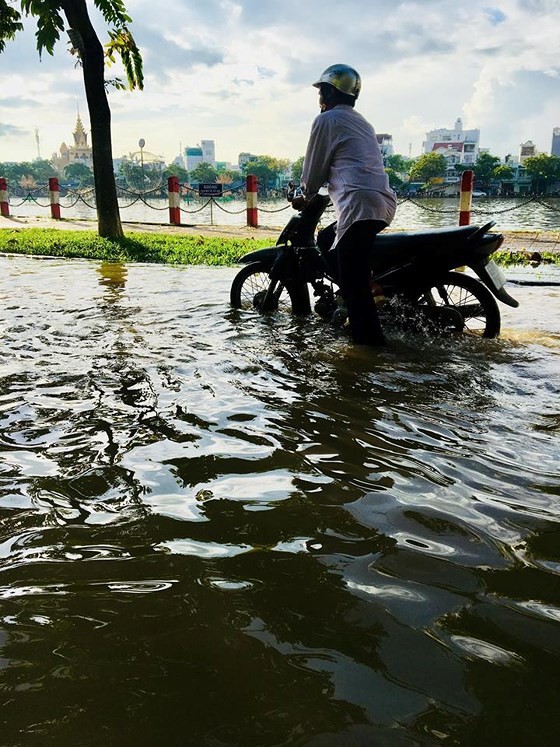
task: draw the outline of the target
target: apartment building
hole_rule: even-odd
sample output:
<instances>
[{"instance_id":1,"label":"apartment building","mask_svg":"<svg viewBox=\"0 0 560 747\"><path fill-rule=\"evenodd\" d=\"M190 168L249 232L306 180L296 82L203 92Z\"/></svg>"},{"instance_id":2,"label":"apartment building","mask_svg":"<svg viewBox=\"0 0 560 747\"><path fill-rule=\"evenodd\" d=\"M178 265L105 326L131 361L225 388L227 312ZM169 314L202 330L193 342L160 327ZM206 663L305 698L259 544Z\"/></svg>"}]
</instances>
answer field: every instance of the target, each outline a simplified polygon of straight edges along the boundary
<instances>
[{"instance_id":1,"label":"apartment building","mask_svg":"<svg viewBox=\"0 0 560 747\"><path fill-rule=\"evenodd\" d=\"M423 143L423 153L430 153L435 152L445 157L449 167L453 167L458 164L471 165L476 162L479 151L480 129L463 129L462 119L458 117L453 129L439 128L426 133L426 139Z\"/></svg>"}]
</instances>

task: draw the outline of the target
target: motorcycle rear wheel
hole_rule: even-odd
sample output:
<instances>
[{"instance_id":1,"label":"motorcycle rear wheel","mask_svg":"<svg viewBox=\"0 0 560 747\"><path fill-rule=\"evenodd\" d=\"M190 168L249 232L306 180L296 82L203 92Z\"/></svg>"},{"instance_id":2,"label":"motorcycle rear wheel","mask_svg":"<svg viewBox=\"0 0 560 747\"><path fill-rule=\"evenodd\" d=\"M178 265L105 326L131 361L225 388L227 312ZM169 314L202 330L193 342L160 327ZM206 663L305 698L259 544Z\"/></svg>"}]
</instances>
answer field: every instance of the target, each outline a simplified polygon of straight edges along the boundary
<instances>
[{"instance_id":1,"label":"motorcycle rear wheel","mask_svg":"<svg viewBox=\"0 0 560 747\"><path fill-rule=\"evenodd\" d=\"M462 272L450 271L440 284L429 289L419 301L431 307L446 307L460 313L464 323L463 332L488 338L494 338L499 335L501 326L500 312L496 300L490 291L481 281Z\"/></svg>"},{"instance_id":2,"label":"motorcycle rear wheel","mask_svg":"<svg viewBox=\"0 0 560 747\"><path fill-rule=\"evenodd\" d=\"M237 309L255 309L261 311L275 311L280 310L297 314L305 314L310 312L309 290L306 284L294 284L289 289L278 281L271 281L269 273L270 268L261 262L254 262L242 268L233 279L230 291L230 305Z\"/></svg>"}]
</instances>

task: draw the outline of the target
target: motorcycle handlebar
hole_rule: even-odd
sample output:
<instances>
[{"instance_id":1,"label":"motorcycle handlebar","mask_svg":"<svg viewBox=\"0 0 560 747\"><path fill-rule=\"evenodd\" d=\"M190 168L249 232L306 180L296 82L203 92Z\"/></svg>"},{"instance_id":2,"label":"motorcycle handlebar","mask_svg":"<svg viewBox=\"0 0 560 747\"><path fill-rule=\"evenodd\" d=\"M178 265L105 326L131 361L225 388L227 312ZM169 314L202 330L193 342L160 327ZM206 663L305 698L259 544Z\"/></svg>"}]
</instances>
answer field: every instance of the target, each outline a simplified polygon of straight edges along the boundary
<instances>
[{"instance_id":1,"label":"motorcycle handlebar","mask_svg":"<svg viewBox=\"0 0 560 747\"><path fill-rule=\"evenodd\" d=\"M292 182L289 182L287 186L286 197L289 202L292 202L295 197L298 197L304 195L300 185L296 185Z\"/></svg>"}]
</instances>

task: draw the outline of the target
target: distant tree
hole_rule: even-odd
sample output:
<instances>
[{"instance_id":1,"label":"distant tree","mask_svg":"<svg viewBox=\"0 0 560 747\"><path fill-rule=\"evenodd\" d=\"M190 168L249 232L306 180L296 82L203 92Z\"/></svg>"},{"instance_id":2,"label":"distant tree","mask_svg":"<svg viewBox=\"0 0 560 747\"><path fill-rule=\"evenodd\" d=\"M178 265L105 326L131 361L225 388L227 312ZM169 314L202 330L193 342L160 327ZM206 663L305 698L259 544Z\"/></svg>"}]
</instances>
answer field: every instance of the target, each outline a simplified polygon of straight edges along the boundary
<instances>
[{"instance_id":1,"label":"distant tree","mask_svg":"<svg viewBox=\"0 0 560 747\"><path fill-rule=\"evenodd\" d=\"M220 169L218 173L217 181L225 184L229 184L233 182L238 182L242 180L242 175L240 171L236 170Z\"/></svg>"},{"instance_id":2,"label":"distant tree","mask_svg":"<svg viewBox=\"0 0 560 747\"><path fill-rule=\"evenodd\" d=\"M22 184L22 179L26 180L26 185L33 184L46 185L49 177L55 176L56 173L49 161L41 159L33 162L24 162L4 164L0 164L0 173L10 182L14 184Z\"/></svg>"},{"instance_id":3,"label":"distant tree","mask_svg":"<svg viewBox=\"0 0 560 747\"><path fill-rule=\"evenodd\" d=\"M560 157L544 154L540 154L528 158L524 161L523 165L527 173L532 177L534 185L534 190L538 193L546 192L547 186L552 182L560 179Z\"/></svg>"},{"instance_id":4,"label":"distant tree","mask_svg":"<svg viewBox=\"0 0 560 747\"><path fill-rule=\"evenodd\" d=\"M386 157L386 165L387 169L391 169L395 174L403 176L408 175L414 162L413 159L408 158L399 154L394 154Z\"/></svg>"},{"instance_id":5,"label":"distant tree","mask_svg":"<svg viewBox=\"0 0 560 747\"><path fill-rule=\"evenodd\" d=\"M291 170L291 176L292 180L296 182L300 182L302 174L304 158L305 157L301 156L297 160L293 162Z\"/></svg>"},{"instance_id":6,"label":"distant tree","mask_svg":"<svg viewBox=\"0 0 560 747\"><path fill-rule=\"evenodd\" d=\"M68 164L64 169L64 175L67 180L77 183L79 187L84 187L91 186L94 182L93 171L84 163L77 162Z\"/></svg>"},{"instance_id":7,"label":"distant tree","mask_svg":"<svg viewBox=\"0 0 560 747\"><path fill-rule=\"evenodd\" d=\"M476 186L487 189L490 185L491 180L493 177L495 169L500 165L500 161L499 157L484 152L479 154L475 163L472 168L474 175L474 182Z\"/></svg>"},{"instance_id":8,"label":"distant tree","mask_svg":"<svg viewBox=\"0 0 560 747\"><path fill-rule=\"evenodd\" d=\"M142 172L141 165L135 161L128 158L123 158L120 163L118 174L119 182L129 188L135 190L141 189L142 185Z\"/></svg>"},{"instance_id":9,"label":"distant tree","mask_svg":"<svg viewBox=\"0 0 560 747\"><path fill-rule=\"evenodd\" d=\"M109 26L109 42L103 47L90 20L86 0L19 0L21 12L13 8L13 2L0 0L0 52L4 49L6 40L12 39L23 27L22 14L35 17L37 22L37 48L40 55L45 50L52 55L66 21L72 46L71 53L77 56L82 68L92 134L93 166L97 203L98 231L102 237L119 238L123 235L118 206L112 159L111 130L111 116L105 86L110 82L118 88L126 87L118 78L107 82L104 74L105 62L114 64L116 55L122 60L130 89L143 87L142 58L127 24L132 22L126 12L123 0L92 0Z\"/></svg>"},{"instance_id":10,"label":"distant tree","mask_svg":"<svg viewBox=\"0 0 560 747\"><path fill-rule=\"evenodd\" d=\"M226 173L225 171L220 171L217 175L216 179L216 183L224 185L228 185L232 183L233 179L233 178L230 173Z\"/></svg>"},{"instance_id":11,"label":"distant tree","mask_svg":"<svg viewBox=\"0 0 560 747\"><path fill-rule=\"evenodd\" d=\"M493 176L497 178L509 179L513 178L514 174L514 169L510 166L506 164L500 164L495 168L493 172Z\"/></svg>"},{"instance_id":12,"label":"distant tree","mask_svg":"<svg viewBox=\"0 0 560 747\"><path fill-rule=\"evenodd\" d=\"M158 162L144 162L138 161L136 157L123 159L120 164L119 177L126 182L126 184L130 189L142 192L150 191L158 188L162 185L164 172L162 165Z\"/></svg>"},{"instance_id":13,"label":"distant tree","mask_svg":"<svg viewBox=\"0 0 560 747\"><path fill-rule=\"evenodd\" d=\"M0 173L10 182L15 183L19 183L20 178L26 173L31 173L27 171L21 170L20 171L21 167L27 166L31 167L30 163L26 164L20 163L0 163Z\"/></svg>"},{"instance_id":14,"label":"distant tree","mask_svg":"<svg viewBox=\"0 0 560 747\"><path fill-rule=\"evenodd\" d=\"M180 184L188 184L188 171L183 167L175 163L168 165L164 170L162 174L162 178L166 184L169 176L177 176Z\"/></svg>"},{"instance_id":15,"label":"distant tree","mask_svg":"<svg viewBox=\"0 0 560 747\"><path fill-rule=\"evenodd\" d=\"M492 173L493 178L502 181L507 181L513 179L514 175L513 168L505 164L501 164L496 167Z\"/></svg>"},{"instance_id":16,"label":"distant tree","mask_svg":"<svg viewBox=\"0 0 560 747\"><path fill-rule=\"evenodd\" d=\"M276 158L269 155L261 155L255 160L249 162L244 168L245 173L257 176L259 191L263 191L270 187L276 187L279 176L285 172L289 167L289 160Z\"/></svg>"},{"instance_id":17,"label":"distant tree","mask_svg":"<svg viewBox=\"0 0 560 747\"><path fill-rule=\"evenodd\" d=\"M423 154L414 161L410 170L410 181L415 181L428 182L445 175L447 163L443 155L431 152L433 153Z\"/></svg>"},{"instance_id":18,"label":"distant tree","mask_svg":"<svg viewBox=\"0 0 560 747\"><path fill-rule=\"evenodd\" d=\"M389 178L389 183L391 188L397 191L401 189L404 183L403 179L395 169L387 167L385 170Z\"/></svg>"},{"instance_id":19,"label":"distant tree","mask_svg":"<svg viewBox=\"0 0 560 747\"><path fill-rule=\"evenodd\" d=\"M9 181L11 180L10 171L10 166L9 164L0 162L0 174L4 177Z\"/></svg>"},{"instance_id":20,"label":"distant tree","mask_svg":"<svg viewBox=\"0 0 560 747\"><path fill-rule=\"evenodd\" d=\"M48 160L42 159L37 159L30 164L31 169L30 173L34 176L37 182L41 184L47 184L49 178L55 176L56 173L52 165Z\"/></svg>"},{"instance_id":21,"label":"distant tree","mask_svg":"<svg viewBox=\"0 0 560 747\"><path fill-rule=\"evenodd\" d=\"M20 177L18 182L20 187L24 190L28 191L35 190L38 186L36 180L34 176L30 174L25 174Z\"/></svg>"},{"instance_id":22,"label":"distant tree","mask_svg":"<svg viewBox=\"0 0 560 747\"><path fill-rule=\"evenodd\" d=\"M200 162L189 174L191 183L195 184L200 183L215 183L218 175L216 170L210 163L204 162Z\"/></svg>"}]
</instances>

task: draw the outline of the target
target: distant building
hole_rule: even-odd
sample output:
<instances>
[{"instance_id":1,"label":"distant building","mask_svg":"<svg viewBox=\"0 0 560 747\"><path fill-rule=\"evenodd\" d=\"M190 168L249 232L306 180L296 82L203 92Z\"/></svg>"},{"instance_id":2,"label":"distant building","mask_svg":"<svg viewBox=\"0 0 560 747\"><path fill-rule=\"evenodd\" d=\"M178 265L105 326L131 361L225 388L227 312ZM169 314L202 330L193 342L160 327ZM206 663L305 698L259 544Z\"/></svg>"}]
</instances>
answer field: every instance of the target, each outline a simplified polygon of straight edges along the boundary
<instances>
[{"instance_id":1,"label":"distant building","mask_svg":"<svg viewBox=\"0 0 560 747\"><path fill-rule=\"evenodd\" d=\"M215 153L215 144L213 140L201 140L200 144L202 149L203 158L203 162L208 163L215 167L216 162Z\"/></svg>"},{"instance_id":2,"label":"distant building","mask_svg":"<svg viewBox=\"0 0 560 747\"><path fill-rule=\"evenodd\" d=\"M426 133L426 140L423 144L423 153L437 153L444 156L449 167L453 167L458 164L473 165L477 160L479 149L480 129L463 130L462 120L458 118L453 129L440 128Z\"/></svg>"},{"instance_id":3,"label":"distant building","mask_svg":"<svg viewBox=\"0 0 560 747\"><path fill-rule=\"evenodd\" d=\"M384 133L376 134L377 141L380 147L384 162L386 162L387 157L394 155L393 139L391 134Z\"/></svg>"},{"instance_id":4,"label":"distant building","mask_svg":"<svg viewBox=\"0 0 560 747\"><path fill-rule=\"evenodd\" d=\"M53 168L61 175L63 175L65 167L73 163L81 163L93 170L93 162L92 149L88 142L88 137L78 113L75 130L73 134L74 144L69 146L64 142L61 143L59 153L53 154L51 161Z\"/></svg>"},{"instance_id":5,"label":"distant building","mask_svg":"<svg viewBox=\"0 0 560 747\"><path fill-rule=\"evenodd\" d=\"M187 146L184 151L184 160L186 171L192 171L199 163L207 163L215 168L216 164L215 153L215 142L212 140L203 140L196 146Z\"/></svg>"},{"instance_id":6,"label":"distant building","mask_svg":"<svg viewBox=\"0 0 560 747\"><path fill-rule=\"evenodd\" d=\"M560 126L553 129L551 149L551 155L553 156L560 157Z\"/></svg>"},{"instance_id":7,"label":"distant building","mask_svg":"<svg viewBox=\"0 0 560 747\"><path fill-rule=\"evenodd\" d=\"M238 156L238 165L241 170L244 166L252 161L258 160L258 156L247 152L241 152Z\"/></svg>"},{"instance_id":8,"label":"distant building","mask_svg":"<svg viewBox=\"0 0 560 747\"><path fill-rule=\"evenodd\" d=\"M535 145L530 139L524 143L520 144L519 162L522 164L529 158L537 155L537 150Z\"/></svg>"},{"instance_id":9,"label":"distant building","mask_svg":"<svg viewBox=\"0 0 560 747\"><path fill-rule=\"evenodd\" d=\"M185 155L185 166L188 172L193 170L197 165L203 161L203 152L200 146L191 147L193 146L187 146L184 151Z\"/></svg>"},{"instance_id":10,"label":"distant building","mask_svg":"<svg viewBox=\"0 0 560 747\"><path fill-rule=\"evenodd\" d=\"M234 171L239 172L240 170L238 164L233 164L229 162L225 161L217 161L215 167L218 172L229 171Z\"/></svg>"}]
</instances>

